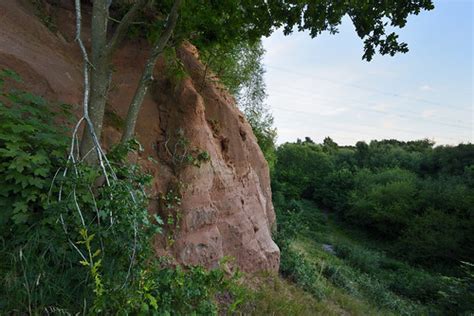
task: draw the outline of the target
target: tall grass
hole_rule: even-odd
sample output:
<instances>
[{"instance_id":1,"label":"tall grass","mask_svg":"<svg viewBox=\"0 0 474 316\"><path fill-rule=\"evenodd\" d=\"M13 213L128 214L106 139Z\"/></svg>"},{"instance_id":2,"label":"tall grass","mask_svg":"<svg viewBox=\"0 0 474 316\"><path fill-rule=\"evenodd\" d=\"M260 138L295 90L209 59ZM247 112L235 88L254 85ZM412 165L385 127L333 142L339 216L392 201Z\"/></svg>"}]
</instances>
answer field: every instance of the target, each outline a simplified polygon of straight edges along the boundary
<instances>
[{"instance_id":1,"label":"tall grass","mask_svg":"<svg viewBox=\"0 0 474 316\"><path fill-rule=\"evenodd\" d=\"M325 301L336 301L340 304L345 301L337 298L345 295L354 301L361 303L366 309L363 313L360 304L346 304L340 308L352 314L368 314L425 315L437 314L450 315L466 313L474 310L473 303L472 280L445 276L413 266L405 262L387 255L368 239L344 229L309 201L291 202L291 215L279 212L280 228L285 233L285 226L291 222L293 235L287 234L288 239L282 243L282 273L316 298ZM322 246L329 244L334 250L334 254L326 250Z\"/></svg>"}]
</instances>

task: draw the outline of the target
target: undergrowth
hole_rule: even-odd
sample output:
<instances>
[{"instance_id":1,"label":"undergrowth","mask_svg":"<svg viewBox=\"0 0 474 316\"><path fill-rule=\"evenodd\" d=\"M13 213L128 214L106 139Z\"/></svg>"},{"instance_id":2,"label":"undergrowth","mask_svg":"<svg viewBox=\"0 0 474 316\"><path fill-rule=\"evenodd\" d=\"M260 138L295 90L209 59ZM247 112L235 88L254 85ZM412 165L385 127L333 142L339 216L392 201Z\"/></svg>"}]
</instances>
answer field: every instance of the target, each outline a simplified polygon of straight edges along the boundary
<instances>
[{"instance_id":1,"label":"undergrowth","mask_svg":"<svg viewBox=\"0 0 474 316\"><path fill-rule=\"evenodd\" d=\"M162 231L163 221L158 215L151 216L147 210L148 200L146 189L152 178L141 172L139 165L127 163L127 153L139 147L135 140L109 150L110 172L116 176L108 185L103 185L104 175L99 168L66 159L69 141L66 131L57 124L58 115L68 116L42 98L27 92L4 88L5 81L20 81L19 75L3 69L0 73L0 178L2 182L0 189L0 284L0 314L47 314L51 313L76 314L208 315L216 315L221 308L217 299L219 295L227 295L225 310L233 312L242 301L239 297L238 274L230 275L218 268L209 271L199 267L174 267L163 258L157 258L152 247L152 237Z\"/></svg>"},{"instance_id":2,"label":"undergrowth","mask_svg":"<svg viewBox=\"0 0 474 316\"><path fill-rule=\"evenodd\" d=\"M426 315L446 315L465 314L474 310L474 298L472 290L472 266L465 264L466 276L461 278L444 276L434 272L427 271L391 257L372 246L368 240L358 238L341 229L330 216L320 211L313 203L306 201L278 201L278 193L276 204L279 229L276 240L281 250L281 265L280 270L283 275L317 299L328 302L336 302L341 309L352 314L364 315L371 314ZM328 245L332 250L328 250Z\"/></svg>"}]
</instances>

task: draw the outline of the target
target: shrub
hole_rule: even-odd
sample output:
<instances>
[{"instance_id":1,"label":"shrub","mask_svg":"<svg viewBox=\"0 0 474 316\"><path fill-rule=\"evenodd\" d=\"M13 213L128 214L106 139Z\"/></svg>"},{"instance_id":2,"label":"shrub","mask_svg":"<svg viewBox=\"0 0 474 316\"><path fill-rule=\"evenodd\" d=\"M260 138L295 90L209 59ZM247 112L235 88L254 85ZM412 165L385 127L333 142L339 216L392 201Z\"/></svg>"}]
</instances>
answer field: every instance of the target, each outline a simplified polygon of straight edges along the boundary
<instances>
[{"instance_id":1,"label":"shrub","mask_svg":"<svg viewBox=\"0 0 474 316\"><path fill-rule=\"evenodd\" d=\"M398 247L402 256L412 261L423 262L431 262L435 260L450 260L454 259L462 246L463 232L460 226L460 222L456 217L434 209L430 209L425 213L414 218L403 233L398 243Z\"/></svg>"},{"instance_id":2,"label":"shrub","mask_svg":"<svg viewBox=\"0 0 474 316\"><path fill-rule=\"evenodd\" d=\"M338 256L346 261L353 267L358 269L362 272L369 273L373 273L377 272L380 268L381 262L384 257L378 252L368 250L359 246L350 245L342 244L335 244L335 250Z\"/></svg>"},{"instance_id":3,"label":"shrub","mask_svg":"<svg viewBox=\"0 0 474 316\"><path fill-rule=\"evenodd\" d=\"M47 203L49 189L51 182L51 176L64 161L67 145L67 140L65 136L65 131L54 124L55 115L50 108L48 103L42 98L27 92L13 90L5 92L2 88L4 80L9 79L17 81L22 80L13 73L4 70L0 74L0 171L2 182L0 189L0 206L3 210L0 216L0 229L8 232L13 225L21 225L34 222L45 208Z\"/></svg>"},{"instance_id":4,"label":"shrub","mask_svg":"<svg viewBox=\"0 0 474 316\"><path fill-rule=\"evenodd\" d=\"M365 170L360 171L356 176L355 184L355 188L350 197L350 202L351 208L346 214L347 218L354 222L375 230L384 237L392 239L398 237L400 233L406 226L417 209L416 200L416 180L415 175L410 172L397 168L375 173Z\"/></svg>"},{"instance_id":5,"label":"shrub","mask_svg":"<svg viewBox=\"0 0 474 316\"><path fill-rule=\"evenodd\" d=\"M227 277L221 269L207 271L200 267L176 268L162 265L154 255L151 238L161 231L162 219L147 212L148 198L145 188L152 178L142 173L138 165L126 163L127 152L140 147L133 141L116 147L109 152L108 185L98 184L105 175L99 167L85 165L64 159L68 142L65 131L54 124L57 117L50 104L41 98L26 92L2 89L0 97L0 178L3 182L0 188L0 204L2 208L0 215L0 284L0 312L7 314L89 313L94 314L143 314L182 315L191 313L207 315L217 314L218 306L215 297L218 293L227 293L230 312L240 303L234 279ZM0 89L5 80L20 79L13 72L3 71L0 75Z\"/></svg>"},{"instance_id":6,"label":"shrub","mask_svg":"<svg viewBox=\"0 0 474 316\"><path fill-rule=\"evenodd\" d=\"M284 248L281 250L280 269L280 273L285 277L293 281L301 288L311 294L316 298L320 299L324 297L324 288L319 277L319 272L316 266L307 261L302 254L288 248Z\"/></svg>"}]
</instances>

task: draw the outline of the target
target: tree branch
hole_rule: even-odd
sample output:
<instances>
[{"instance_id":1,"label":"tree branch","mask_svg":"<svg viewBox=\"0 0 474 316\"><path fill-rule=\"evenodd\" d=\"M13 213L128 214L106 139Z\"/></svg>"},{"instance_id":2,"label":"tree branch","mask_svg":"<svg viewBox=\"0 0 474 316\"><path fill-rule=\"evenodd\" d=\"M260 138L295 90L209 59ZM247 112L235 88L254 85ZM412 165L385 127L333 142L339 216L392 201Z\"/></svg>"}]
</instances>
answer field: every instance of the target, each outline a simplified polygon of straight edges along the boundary
<instances>
[{"instance_id":1,"label":"tree branch","mask_svg":"<svg viewBox=\"0 0 474 316\"><path fill-rule=\"evenodd\" d=\"M175 0L172 8L167 20L164 31L154 44L149 57L145 65L145 67L131 103L129 109L126 120L125 129L122 136L122 141L123 143L131 139L133 136L138 115L140 109L152 78L153 70L158 58L164 50L169 40L176 25L178 17L178 13L182 0Z\"/></svg>"},{"instance_id":2,"label":"tree branch","mask_svg":"<svg viewBox=\"0 0 474 316\"><path fill-rule=\"evenodd\" d=\"M125 15L119 23L119 24L107 46L107 55L110 57L116 49L125 36L126 32L127 32L128 28L135 18L139 12L146 4L149 0L138 0L132 7Z\"/></svg>"}]
</instances>

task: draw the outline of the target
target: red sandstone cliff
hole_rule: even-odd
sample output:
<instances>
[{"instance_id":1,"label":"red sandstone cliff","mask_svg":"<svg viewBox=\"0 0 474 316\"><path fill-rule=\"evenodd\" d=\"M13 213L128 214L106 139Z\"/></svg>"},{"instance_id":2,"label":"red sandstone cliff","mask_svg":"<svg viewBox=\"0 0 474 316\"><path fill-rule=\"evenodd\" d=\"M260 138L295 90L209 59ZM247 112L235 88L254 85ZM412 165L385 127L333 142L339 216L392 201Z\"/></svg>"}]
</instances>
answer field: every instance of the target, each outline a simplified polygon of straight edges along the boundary
<instances>
[{"instance_id":1,"label":"red sandstone cliff","mask_svg":"<svg viewBox=\"0 0 474 316\"><path fill-rule=\"evenodd\" d=\"M200 63L195 48L189 44L182 47L178 52L187 74L185 79L177 81L165 76L165 67L162 60L155 69L155 82L144 102L136 129L138 138L144 149L138 158L146 171L155 176L151 196L160 196L179 184L183 202L176 210L181 216L179 230L173 235L174 243L166 242L164 236L157 237L156 246L158 254L170 254L179 262L187 264L202 264L209 267L215 266L224 255L234 257L238 266L245 271L277 270L279 263L279 249L271 238L271 230L276 220L272 204L268 167L249 125L234 103L233 99L222 87L208 79L204 80L204 66ZM72 103L79 112L82 92L82 63L77 46L73 40L74 14L66 7L57 8L55 14L59 32L53 33L33 14L34 10L28 1L14 0L0 0L0 68L6 67L17 71L24 79L28 89L49 99ZM124 118L147 55L147 44L140 42L129 42L119 49L114 60L116 71L113 76L107 115L112 123L114 116ZM187 165L177 167L171 155L178 152L168 147L176 141L178 136L189 140L188 148L208 152L211 160L198 167ZM119 140L120 134L117 124L110 124L104 130L103 142L107 147ZM150 211L164 214L156 198L150 205Z\"/></svg>"}]
</instances>

